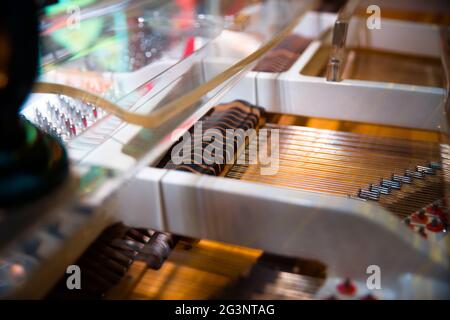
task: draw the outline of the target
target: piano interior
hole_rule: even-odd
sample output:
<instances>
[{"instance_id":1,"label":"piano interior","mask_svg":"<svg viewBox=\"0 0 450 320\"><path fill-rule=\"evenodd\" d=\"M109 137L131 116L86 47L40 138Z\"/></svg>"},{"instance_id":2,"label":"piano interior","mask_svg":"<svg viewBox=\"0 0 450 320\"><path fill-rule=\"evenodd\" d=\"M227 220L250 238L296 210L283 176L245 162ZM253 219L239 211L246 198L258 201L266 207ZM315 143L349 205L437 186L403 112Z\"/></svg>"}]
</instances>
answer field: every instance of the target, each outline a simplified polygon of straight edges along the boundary
<instances>
[{"instance_id":1,"label":"piano interior","mask_svg":"<svg viewBox=\"0 0 450 320\"><path fill-rule=\"evenodd\" d=\"M449 7L447 1L315 1L311 0L211 1L116 1L98 0L68 8L63 3L47 4L40 15L41 72L20 112L20 120L64 146L61 157L68 153L68 178L39 199L20 196L20 203L0 203L0 298L67 299L195 300L214 299L336 299L349 300L396 299L449 299L450 293L448 247L448 127L450 52ZM382 287L367 287L368 268L374 265L382 270ZM81 269L80 290L68 289L69 265ZM376 17L381 9L380 22L372 28L365 22ZM63 22L70 18L76 26Z\"/></svg>"}]
</instances>

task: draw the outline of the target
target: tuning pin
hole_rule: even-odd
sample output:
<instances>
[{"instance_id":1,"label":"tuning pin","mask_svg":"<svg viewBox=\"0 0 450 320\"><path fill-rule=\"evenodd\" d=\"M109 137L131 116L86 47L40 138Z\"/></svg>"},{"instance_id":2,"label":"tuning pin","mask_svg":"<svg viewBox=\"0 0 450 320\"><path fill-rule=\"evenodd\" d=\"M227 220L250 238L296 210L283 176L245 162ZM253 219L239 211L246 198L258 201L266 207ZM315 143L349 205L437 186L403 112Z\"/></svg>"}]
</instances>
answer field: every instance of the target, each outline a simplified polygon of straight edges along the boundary
<instances>
[{"instance_id":1,"label":"tuning pin","mask_svg":"<svg viewBox=\"0 0 450 320\"><path fill-rule=\"evenodd\" d=\"M66 130L69 134L70 136L71 130L71 123L69 119L65 119L65 128Z\"/></svg>"},{"instance_id":2,"label":"tuning pin","mask_svg":"<svg viewBox=\"0 0 450 320\"><path fill-rule=\"evenodd\" d=\"M362 299L359 300L378 300L375 296L369 293L370 294L367 294L360 298Z\"/></svg>"},{"instance_id":3,"label":"tuning pin","mask_svg":"<svg viewBox=\"0 0 450 320\"><path fill-rule=\"evenodd\" d=\"M421 219L425 219L425 211L423 208L419 210L417 215L419 215L417 216Z\"/></svg>"},{"instance_id":4,"label":"tuning pin","mask_svg":"<svg viewBox=\"0 0 450 320\"><path fill-rule=\"evenodd\" d=\"M434 174L434 170L430 167L424 166L417 165L419 166L416 166L416 171L420 172L425 174L432 175Z\"/></svg>"},{"instance_id":5,"label":"tuning pin","mask_svg":"<svg viewBox=\"0 0 450 320\"><path fill-rule=\"evenodd\" d=\"M412 183L412 177L408 176L404 175L406 176L395 174L392 175L392 180L395 181L403 183L410 184Z\"/></svg>"},{"instance_id":6,"label":"tuning pin","mask_svg":"<svg viewBox=\"0 0 450 320\"><path fill-rule=\"evenodd\" d=\"M64 126L66 118L65 119L65 114L61 112L60 115L59 121L59 125Z\"/></svg>"},{"instance_id":7,"label":"tuning pin","mask_svg":"<svg viewBox=\"0 0 450 320\"><path fill-rule=\"evenodd\" d=\"M67 97L63 95L60 94L56 96L58 97L58 98L61 102L66 103L67 103Z\"/></svg>"},{"instance_id":8,"label":"tuning pin","mask_svg":"<svg viewBox=\"0 0 450 320\"><path fill-rule=\"evenodd\" d=\"M57 127L55 126L54 125L51 129L51 134L56 137L59 137L59 133L60 133Z\"/></svg>"},{"instance_id":9,"label":"tuning pin","mask_svg":"<svg viewBox=\"0 0 450 320\"><path fill-rule=\"evenodd\" d=\"M42 120L42 124L44 129L47 130L49 126L49 122L47 117L43 117Z\"/></svg>"},{"instance_id":10,"label":"tuning pin","mask_svg":"<svg viewBox=\"0 0 450 320\"><path fill-rule=\"evenodd\" d=\"M22 249L25 254L35 257L37 256L37 252L42 242L42 241L39 237L35 236L27 239L26 239L22 245Z\"/></svg>"},{"instance_id":11,"label":"tuning pin","mask_svg":"<svg viewBox=\"0 0 450 320\"><path fill-rule=\"evenodd\" d=\"M384 187L388 187L393 189L397 189L397 190L401 189L402 183L401 181L395 181L386 179L382 179L382 181L380 183L381 186Z\"/></svg>"},{"instance_id":12,"label":"tuning pin","mask_svg":"<svg viewBox=\"0 0 450 320\"><path fill-rule=\"evenodd\" d=\"M70 104L69 107L69 112L72 117L75 117L76 112L76 108L74 104Z\"/></svg>"},{"instance_id":13,"label":"tuning pin","mask_svg":"<svg viewBox=\"0 0 450 320\"><path fill-rule=\"evenodd\" d=\"M442 202L439 200L435 200L437 201L434 201L431 208L433 212L436 212L441 209L442 205Z\"/></svg>"},{"instance_id":14,"label":"tuning pin","mask_svg":"<svg viewBox=\"0 0 450 320\"><path fill-rule=\"evenodd\" d=\"M408 169L409 170L405 170L405 176L409 176L417 179L422 179L424 178L424 174L422 172L410 170Z\"/></svg>"},{"instance_id":15,"label":"tuning pin","mask_svg":"<svg viewBox=\"0 0 450 320\"><path fill-rule=\"evenodd\" d=\"M433 169L440 170L442 169L442 167L441 163L437 162L430 162L428 166Z\"/></svg>"}]
</instances>

